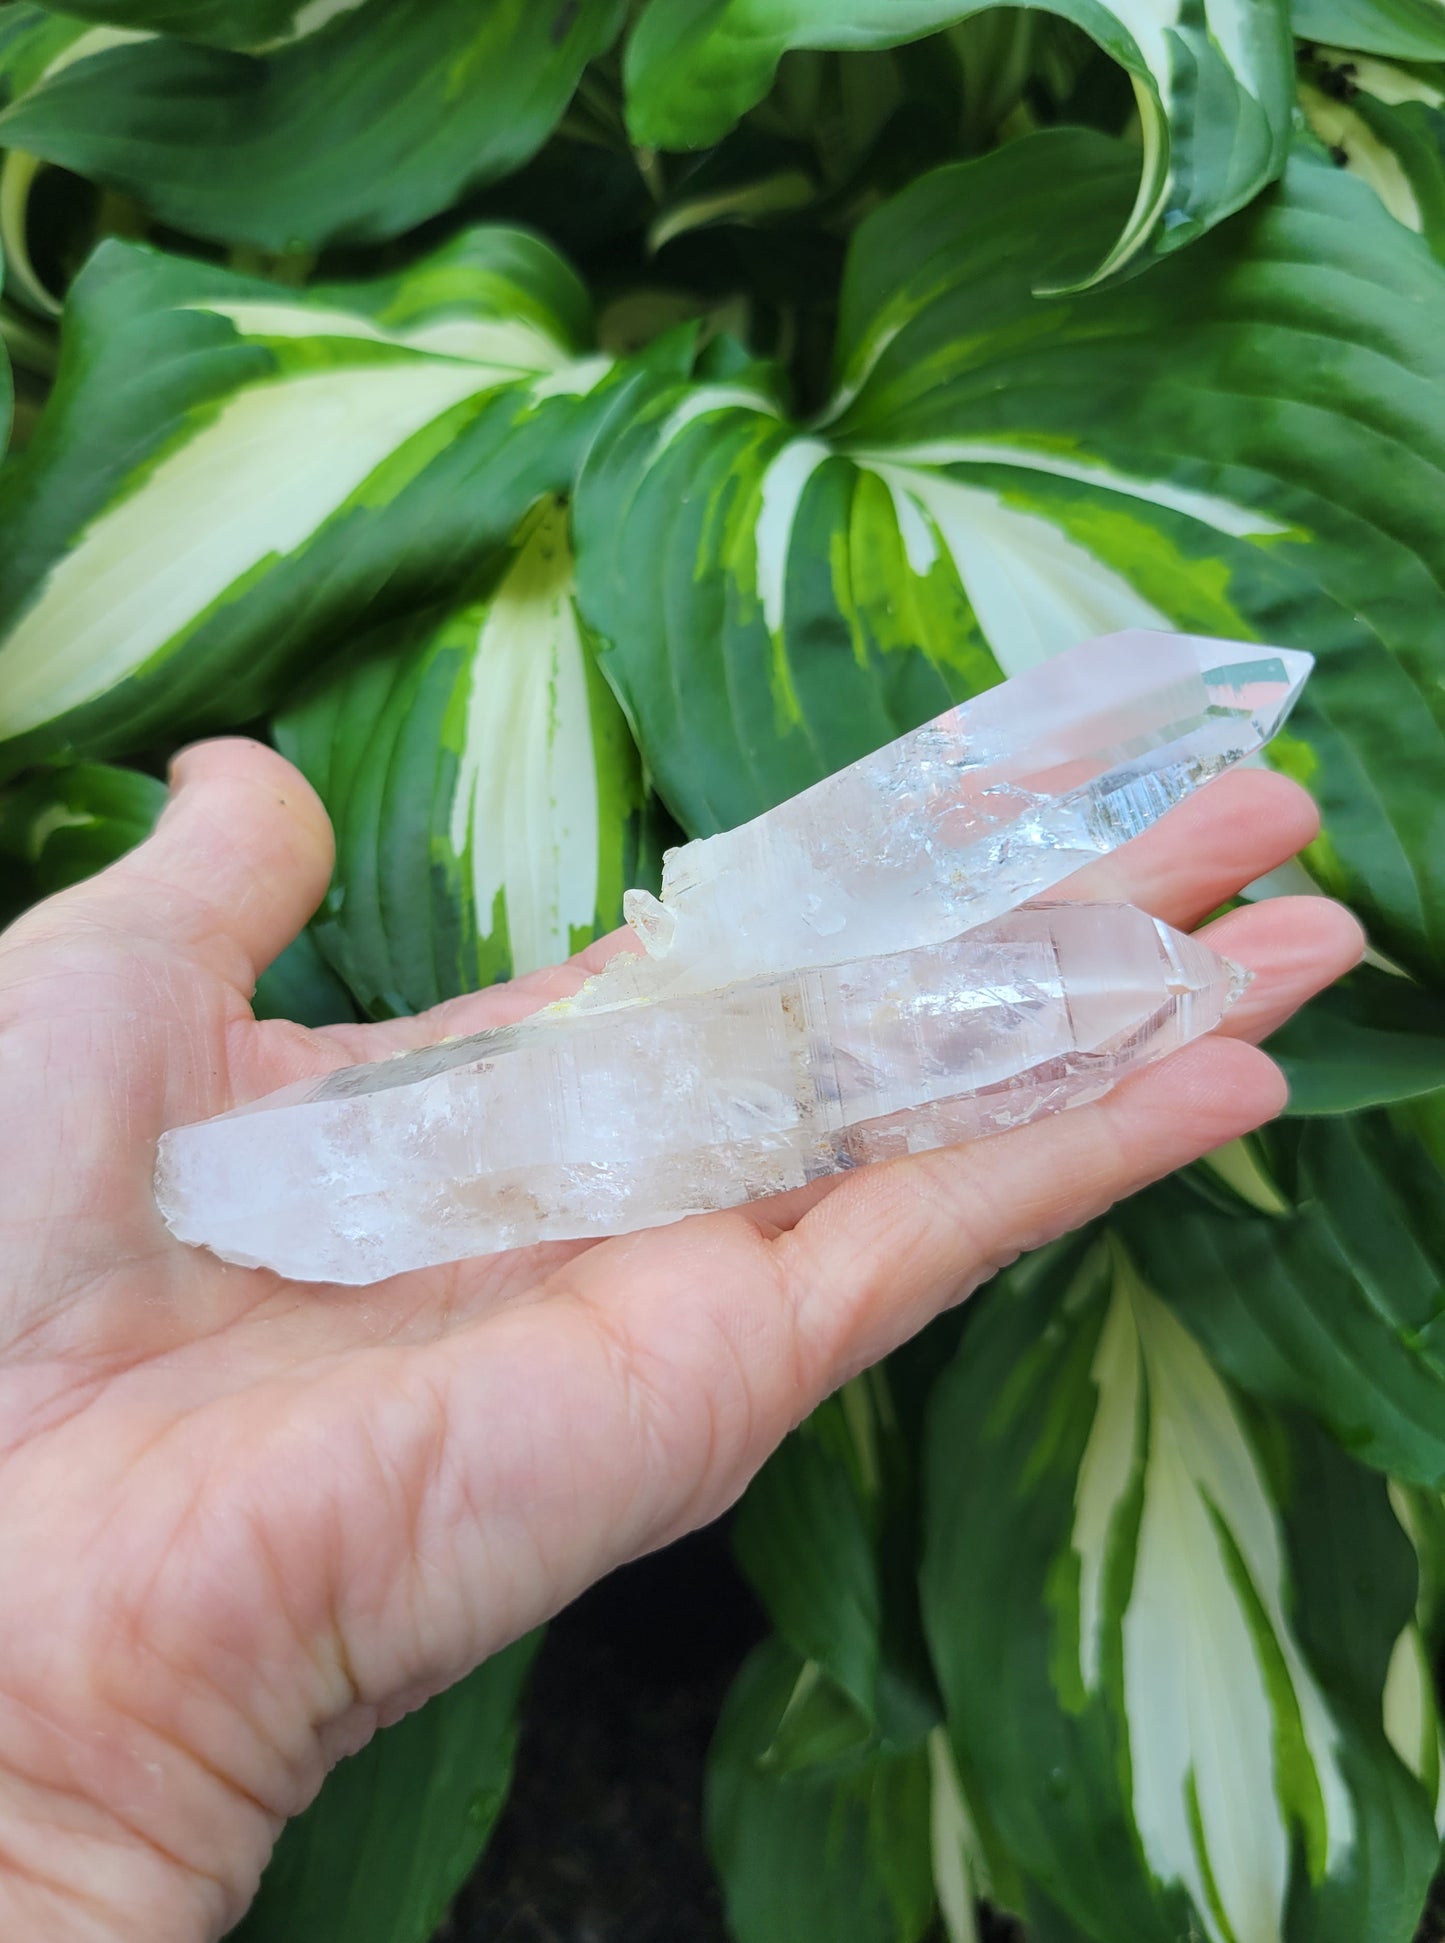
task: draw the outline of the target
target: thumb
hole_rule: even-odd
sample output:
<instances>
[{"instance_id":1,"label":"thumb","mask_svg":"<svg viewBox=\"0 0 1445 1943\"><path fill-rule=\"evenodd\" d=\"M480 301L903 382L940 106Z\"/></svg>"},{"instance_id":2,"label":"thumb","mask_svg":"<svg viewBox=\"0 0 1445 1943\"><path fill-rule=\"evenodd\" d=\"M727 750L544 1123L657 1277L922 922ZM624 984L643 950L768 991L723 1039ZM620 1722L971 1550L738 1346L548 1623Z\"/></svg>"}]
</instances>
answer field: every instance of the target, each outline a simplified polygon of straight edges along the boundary
<instances>
[{"instance_id":1,"label":"thumb","mask_svg":"<svg viewBox=\"0 0 1445 1943\"><path fill-rule=\"evenodd\" d=\"M50 901L47 911L52 921L78 921L174 952L250 997L258 976L298 933L324 896L333 863L333 839L325 808L301 774L276 752L250 739L230 738L193 745L176 757L171 770L172 797L147 840L94 878Z\"/></svg>"}]
</instances>

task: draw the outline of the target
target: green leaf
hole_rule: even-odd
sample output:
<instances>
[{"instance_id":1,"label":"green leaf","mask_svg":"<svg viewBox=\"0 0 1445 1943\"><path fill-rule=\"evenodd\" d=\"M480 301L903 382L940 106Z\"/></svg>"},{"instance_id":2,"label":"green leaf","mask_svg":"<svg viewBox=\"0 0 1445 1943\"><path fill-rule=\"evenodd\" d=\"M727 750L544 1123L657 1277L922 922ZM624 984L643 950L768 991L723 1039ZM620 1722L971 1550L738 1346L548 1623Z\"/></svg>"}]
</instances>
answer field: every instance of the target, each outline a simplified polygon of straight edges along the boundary
<instances>
[{"instance_id":1,"label":"green leaf","mask_svg":"<svg viewBox=\"0 0 1445 1943\"><path fill-rule=\"evenodd\" d=\"M1419 1626L1436 1653L1445 1641L1445 1497L1440 1492L1391 1480L1390 1492L1395 1511L1415 1550L1419 1572L1419 1588L1415 1611Z\"/></svg>"},{"instance_id":2,"label":"green leaf","mask_svg":"<svg viewBox=\"0 0 1445 1943\"><path fill-rule=\"evenodd\" d=\"M861 226L843 287L833 403L809 426L790 419L766 373L714 385L620 389L583 469L576 509L580 596L662 796L689 833L704 834L747 818L967 694L1089 635L1135 625L1276 641L1315 651L1320 665L1273 758L1312 787L1325 809L1326 835L1311 855L1316 874L1358 906L1382 950L1424 973L1445 966L1445 615L1438 598L1445 558L1445 273L1359 182L1303 155L1280 188L1183 255L1124 285L1051 300L1031 294L1096 248L1132 195L1128 154L1102 137L1056 130L924 177ZM1152 368L1146 347L1168 346L1167 365Z\"/></svg>"},{"instance_id":3,"label":"green leaf","mask_svg":"<svg viewBox=\"0 0 1445 1943\"><path fill-rule=\"evenodd\" d=\"M507 543L527 508L571 478L605 360L587 356L588 304L572 273L535 237L489 227L466 232L398 276L301 292L115 242L99 249L70 295L58 384L27 451L0 479L0 770L55 753L114 754L207 727L250 722L367 613L378 618L446 597Z\"/></svg>"},{"instance_id":4,"label":"green leaf","mask_svg":"<svg viewBox=\"0 0 1445 1943\"><path fill-rule=\"evenodd\" d=\"M1289 1113L1298 1117L1350 1112L1422 1096L1445 1086L1445 1000L1404 978L1364 966L1302 1010L1268 1042L1268 1050L1282 1068L1290 1086Z\"/></svg>"},{"instance_id":5,"label":"green leaf","mask_svg":"<svg viewBox=\"0 0 1445 1943\"><path fill-rule=\"evenodd\" d=\"M0 100L8 106L28 93L48 77L76 61L146 36L139 32L118 27L96 27L68 12L62 16L25 0L14 0L0 16Z\"/></svg>"},{"instance_id":6,"label":"green leaf","mask_svg":"<svg viewBox=\"0 0 1445 1943\"><path fill-rule=\"evenodd\" d=\"M877 1719L883 1601L875 1545L875 1509L848 1453L839 1448L850 1437L840 1400L829 1400L782 1445L749 1486L734 1522L733 1545L740 1565L786 1642L804 1661L815 1662L854 1703L862 1720L871 1726Z\"/></svg>"},{"instance_id":7,"label":"green leaf","mask_svg":"<svg viewBox=\"0 0 1445 1943\"><path fill-rule=\"evenodd\" d=\"M261 45L276 39L300 38L319 30L362 4L364 0L67 0L65 12L82 21L147 33L173 33L198 42L241 48Z\"/></svg>"},{"instance_id":8,"label":"green leaf","mask_svg":"<svg viewBox=\"0 0 1445 1943\"><path fill-rule=\"evenodd\" d=\"M2 921L7 921L30 903L81 882L118 859L149 835L169 795L164 783L142 772L94 762L44 770L0 794L0 856L12 864ZM261 975L251 1001L256 1018L281 1018L312 1026L355 1020L356 1010L347 991L328 969L309 930L302 932Z\"/></svg>"},{"instance_id":9,"label":"green leaf","mask_svg":"<svg viewBox=\"0 0 1445 1943\"><path fill-rule=\"evenodd\" d=\"M0 106L8 106L73 64L145 37L142 33L121 27L95 26L86 21L52 13L25 0L15 0L0 11ZM32 195L44 167L37 156L12 147L0 156L0 234L7 266L7 295L17 295L29 310L48 320L60 314L61 302L31 257ZM43 234L46 256L55 255L52 211L49 224L35 216L35 229ZM74 240L87 251L94 238L87 233ZM83 185L85 201L95 200L88 185Z\"/></svg>"},{"instance_id":10,"label":"green leaf","mask_svg":"<svg viewBox=\"0 0 1445 1943\"><path fill-rule=\"evenodd\" d=\"M1262 1398L1299 1404L1317 1416L1362 1461L1419 1483L1445 1486L1445 1183L1439 1161L1401 1115L1381 1112L1285 1122L1269 1130L1261 1142L1285 1208L1280 1214L1202 1196L1185 1179L1168 1182L1123 1208L1120 1221L1151 1280L1233 1380Z\"/></svg>"},{"instance_id":11,"label":"green leaf","mask_svg":"<svg viewBox=\"0 0 1445 1943\"><path fill-rule=\"evenodd\" d=\"M35 155L11 146L0 157L0 233L9 273L7 290L47 324L61 312L61 295L96 241L103 200L89 183L54 172ZM149 37L144 31L114 26L98 26L19 0L0 10L0 107L7 107L72 66ZM110 225L126 234L140 234L144 223L139 211L112 198L105 214ZM54 370L54 346L46 335L40 339L46 376ZM32 324L26 349L33 357L35 332ZM32 261L32 231L41 263Z\"/></svg>"},{"instance_id":12,"label":"green leaf","mask_svg":"<svg viewBox=\"0 0 1445 1943\"><path fill-rule=\"evenodd\" d=\"M796 1682L764 1751L758 1755L758 1767L779 1775L855 1757L878 1746L879 1738L868 1718L816 1660L804 1659Z\"/></svg>"},{"instance_id":13,"label":"green leaf","mask_svg":"<svg viewBox=\"0 0 1445 1943\"><path fill-rule=\"evenodd\" d=\"M44 771L0 795L0 852L23 866L31 879L34 897L44 897L79 883L116 860L148 836L168 797L165 783L142 772L99 763L80 763L64 768Z\"/></svg>"},{"instance_id":14,"label":"green leaf","mask_svg":"<svg viewBox=\"0 0 1445 1943\"><path fill-rule=\"evenodd\" d=\"M1293 0L1292 15L1295 32L1308 41L1405 60L1445 59L1445 14L1438 0Z\"/></svg>"},{"instance_id":15,"label":"green leaf","mask_svg":"<svg viewBox=\"0 0 1445 1943\"><path fill-rule=\"evenodd\" d=\"M602 639L602 667L623 701L663 800L690 835L733 827L1000 677L954 573L945 564L920 577L910 572L888 493L875 476L808 437L782 415L767 392L744 379L706 387L658 385L638 402L628 386L581 473L574 519L582 609Z\"/></svg>"},{"instance_id":16,"label":"green leaf","mask_svg":"<svg viewBox=\"0 0 1445 1943\"><path fill-rule=\"evenodd\" d=\"M303 930L259 977L252 999L252 1010L257 1019L282 1019L312 1027L356 1021L357 1008L349 989L333 974L318 944L314 926Z\"/></svg>"},{"instance_id":17,"label":"green leaf","mask_svg":"<svg viewBox=\"0 0 1445 1943\"><path fill-rule=\"evenodd\" d=\"M1245 203L1283 167L1289 139L1291 78L1287 14L1271 0L1220 0L1198 15L1181 6L1162 11L1090 0L1053 0L1048 9L1082 27L1132 77L1143 127L1143 176L1135 162L1135 191L1087 269L1099 278L1121 267L1143 250L1172 251ZM768 92L783 54L795 49L889 48L957 24L984 10L991 0L720 0L650 0L626 46L628 121L636 141L665 149L700 147L715 142Z\"/></svg>"},{"instance_id":18,"label":"green leaf","mask_svg":"<svg viewBox=\"0 0 1445 1943\"><path fill-rule=\"evenodd\" d=\"M1299 99L1310 129L1328 148L1335 163L1366 182L1397 221L1424 235L1437 257L1445 256L1445 68L1406 68L1366 57L1351 57L1337 50L1315 49L1306 66Z\"/></svg>"},{"instance_id":19,"label":"green leaf","mask_svg":"<svg viewBox=\"0 0 1445 1943\"><path fill-rule=\"evenodd\" d=\"M1415 1775L1434 1807L1437 1827L1445 1831L1445 1791L1442 1787L1442 1776L1445 1772L1445 1740L1434 1689L1434 1661L1419 1628L1412 1623L1401 1632L1391 1659L1384 1691L1383 1709L1386 1735L1399 1760Z\"/></svg>"},{"instance_id":20,"label":"green leaf","mask_svg":"<svg viewBox=\"0 0 1445 1943\"><path fill-rule=\"evenodd\" d=\"M744 1943L920 1943L932 1918L934 1899L930 1828L930 1771L926 1742L901 1751L868 1746L833 1760L784 1769L767 1758L807 1665L779 1641L770 1640L746 1661L723 1708L708 1762L707 1819L709 1845L724 1888L730 1929Z\"/></svg>"},{"instance_id":21,"label":"green leaf","mask_svg":"<svg viewBox=\"0 0 1445 1943\"><path fill-rule=\"evenodd\" d=\"M393 1727L334 1769L313 1806L284 1830L251 1911L232 1935L234 1943L427 1943L486 1845L509 1790L515 1748L517 1703L540 1636L534 1633L486 1662L466 1679Z\"/></svg>"},{"instance_id":22,"label":"green leaf","mask_svg":"<svg viewBox=\"0 0 1445 1943\"><path fill-rule=\"evenodd\" d=\"M1007 1848L1044 1897L1095 1943L1175 1943L1186 1935L1217 1943L1409 1943L1439 1851L1427 1798L1385 1740L1382 1699L1391 1642L1410 1617L1414 1571L1383 1485L1315 1435L1278 1420L1256 1423L1119 1248L1083 1239L1035 1259L988 1289L984 1311L933 1398L929 1444L929 1519L923 1573L925 1613L955 1747ZM1349 1558L1372 1573L1368 1599L1349 1594ZM1326 1556L1303 1585L1310 1527Z\"/></svg>"},{"instance_id":23,"label":"green leaf","mask_svg":"<svg viewBox=\"0 0 1445 1943\"><path fill-rule=\"evenodd\" d=\"M323 950L368 1010L381 1014L419 1010L498 979L552 965L620 922L623 889L658 879L658 821L624 717L597 670L576 616L565 514L546 500L526 519L498 568L451 609L421 611L358 642L344 665L277 721L278 746L307 774L330 812L337 835L336 877L316 929Z\"/></svg>"},{"instance_id":24,"label":"green leaf","mask_svg":"<svg viewBox=\"0 0 1445 1943\"><path fill-rule=\"evenodd\" d=\"M673 183L647 230L648 249L655 253L680 236L718 225L755 226L793 216L817 202L821 188L809 154L801 143L741 127L731 139L703 155Z\"/></svg>"},{"instance_id":25,"label":"green leaf","mask_svg":"<svg viewBox=\"0 0 1445 1943\"><path fill-rule=\"evenodd\" d=\"M1411 1676L1422 1667L1422 1572L1399 1537L1411 1529L1399 1514L1400 1488L1391 1483L1385 1492L1396 1518L1382 1516L1379 1478L1345 1457L1325 1433L1292 1415L1285 1443L1278 1447L1274 1476L1297 1595L1294 1615L1302 1647L1336 1699L1381 1689L1380 1717L1391 1756L1372 1742L1367 1762L1360 1767L1362 1793L1377 1842L1364 1881L1352 1896L1346 1887L1322 1891L1329 1922L1348 1933L1373 1936L1400 1892L1391 1845L1401 1829L1418 1825L1418 1803L1422 1795L1438 1830L1442 1827L1440 1784L1441 1721L1430 1678L1415 1686ZM1420 1784L1418 1789L1401 1787L1402 1768ZM1401 1614L1414 1602L1415 1610L1398 1632Z\"/></svg>"},{"instance_id":26,"label":"green leaf","mask_svg":"<svg viewBox=\"0 0 1445 1943\"><path fill-rule=\"evenodd\" d=\"M334 15L322 29L263 54L249 54L164 37L139 40L64 66L0 116L0 141L134 196L173 227L222 242L285 251L390 238L450 206L467 190L502 177L532 156L561 119L585 65L615 36L622 0L368 0Z\"/></svg>"},{"instance_id":27,"label":"green leaf","mask_svg":"<svg viewBox=\"0 0 1445 1943\"><path fill-rule=\"evenodd\" d=\"M914 1573L918 1520L916 1468L909 1427L899 1422L890 1372L879 1367L852 1381L819 1408L786 1440L750 1485L736 1516L733 1539L736 1556L783 1639L835 1691L829 1705L845 1704L854 1740L872 1736L889 1745L914 1746L937 1723L938 1709L917 1609Z\"/></svg>"}]
</instances>

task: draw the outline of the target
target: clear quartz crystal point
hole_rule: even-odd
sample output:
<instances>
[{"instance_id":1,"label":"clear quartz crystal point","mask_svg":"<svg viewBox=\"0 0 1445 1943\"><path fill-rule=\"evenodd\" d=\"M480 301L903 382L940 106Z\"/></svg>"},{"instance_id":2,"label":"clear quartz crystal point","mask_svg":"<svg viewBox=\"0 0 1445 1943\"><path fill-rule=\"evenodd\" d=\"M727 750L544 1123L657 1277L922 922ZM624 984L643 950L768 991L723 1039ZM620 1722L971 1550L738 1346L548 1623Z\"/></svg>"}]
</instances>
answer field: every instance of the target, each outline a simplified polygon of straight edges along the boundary
<instances>
[{"instance_id":1,"label":"clear quartz crystal point","mask_svg":"<svg viewBox=\"0 0 1445 1943\"><path fill-rule=\"evenodd\" d=\"M174 1233L237 1263L266 1266L296 1278L352 1284L542 1240L616 1234L782 1191L856 1164L970 1139L1098 1098L1124 1076L1216 1026L1246 977L1203 945L1126 905L1059 904L1025 907L949 942L765 975L709 992L647 1000L608 1014L557 1011L372 1066L351 1068L163 1137L157 1199Z\"/></svg>"},{"instance_id":2,"label":"clear quartz crystal point","mask_svg":"<svg viewBox=\"0 0 1445 1943\"><path fill-rule=\"evenodd\" d=\"M652 994L699 991L782 967L829 963L951 938L1051 889L1074 871L1139 834L1201 785L1259 751L1284 722L1314 663L1306 653L1229 641L1135 630L1083 643L970 700L733 831L685 844L667 856L660 900L631 891L624 911L647 954L619 956L567 1003L593 1010Z\"/></svg>"},{"instance_id":3,"label":"clear quartz crystal point","mask_svg":"<svg viewBox=\"0 0 1445 1943\"><path fill-rule=\"evenodd\" d=\"M1097 1097L1127 1073L1212 1028L1242 987L1244 974L1126 904L1029 904L1075 870L1139 834L1201 784L1259 750L1284 720L1313 664L1300 652L1136 631L1081 645L967 703L740 828L669 853L661 899L631 891L625 911L643 949L619 954L574 997L517 1024L299 1086L162 1139L156 1198L175 1234L230 1259L306 1279L354 1283L537 1241L614 1234L761 1197L865 1161L973 1138Z\"/></svg>"}]
</instances>

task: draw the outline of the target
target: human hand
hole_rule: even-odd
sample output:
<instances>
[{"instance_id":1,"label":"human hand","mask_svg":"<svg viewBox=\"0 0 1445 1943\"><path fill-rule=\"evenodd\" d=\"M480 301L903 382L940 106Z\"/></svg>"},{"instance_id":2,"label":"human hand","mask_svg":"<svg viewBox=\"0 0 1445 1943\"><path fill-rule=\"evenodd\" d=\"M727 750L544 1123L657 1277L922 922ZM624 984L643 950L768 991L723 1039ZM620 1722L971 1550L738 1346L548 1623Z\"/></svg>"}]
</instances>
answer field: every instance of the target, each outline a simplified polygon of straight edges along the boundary
<instances>
[{"instance_id":1,"label":"human hand","mask_svg":"<svg viewBox=\"0 0 1445 1943\"><path fill-rule=\"evenodd\" d=\"M151 840L97 878L34 909L0 943L0 1936L182 1943L218 1935L243 1912L282 1820L305 1806L333 1760L544 1618L613 1566L718 1515L782 1437L827 1393L1010 1260L1279 1111L1284 1086L1255 1041L1359 958L1360 932L1349 914L1319 898L1278 900L1219 919L1210 942L1258 975L1221 1035L1188 1048L1095 1104L971 1146L861 1170L804 1194L604 1242L555 1244L399 1278L363 1292L296 1284L182 1247L164 1229L150 1192L157 1135L303 1077L513 1018L574 987L617 943L593 947L580 963L455 1002L426 1018L316 1032L251 1017L252 982L319 902L332 862L325 813L298 774L258 744L204 744L179 759L172 801ZM1278 776L1248 771L1221 780L1068 891L1125 898L1187 927L1312 837L1316 815L1305 793Z\"/></svg>"}]
</instances>

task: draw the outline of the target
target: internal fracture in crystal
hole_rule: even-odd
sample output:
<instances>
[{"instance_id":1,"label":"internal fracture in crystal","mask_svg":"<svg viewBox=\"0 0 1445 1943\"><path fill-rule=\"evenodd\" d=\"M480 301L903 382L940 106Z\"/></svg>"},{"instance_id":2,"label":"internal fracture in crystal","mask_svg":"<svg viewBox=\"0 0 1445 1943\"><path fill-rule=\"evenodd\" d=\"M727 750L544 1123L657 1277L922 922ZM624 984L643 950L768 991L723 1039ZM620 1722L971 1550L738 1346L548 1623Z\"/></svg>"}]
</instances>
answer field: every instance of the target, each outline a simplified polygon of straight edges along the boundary
<instances>
[{"instance_id":1,"label":"internal fracture in crystal","mask_svg":"<svg viewBox=\"0 0 1445 1943\"><path fill-rule=\"evenodd\" d=\"M645 949L619 954L574 997L513 1025L304 1084L162 1138L156 1198L174 1234L231 1260L309 1280L353 1283L545 1240L615 1234L770 1195L858 1164L975 1138L1099 1097L1124 1076L1216 1026L1244 983L1238 968L1127 905L1035 902L1076 869L1136 836L1201 784L1257 751L1284 720L1312 664L1304 654L1211 640L1134 632L1083 645L954 710L737 830L671 852L660 899L630 892L626 912Z\"/></svg>"},{"instance_id":2,"label":"internal fracture in crystal","mask_svg":"<svg viewBox=\"0 0 1445 1943\"><path fill-rule=\"evenodd\" d=\"M612 1234L786 1190L859 1163L972 1139L1099 1096L1123 1076L1217 1025L1244 976L1204 946L1130 907L1079 903L1024 908L945 944L750 979L714 992L640 1002L619 1012L546 1014L383 1064L350 1069L166 1138L159 1192L174 1231L235 1261L266 1265L300 1278L352 1282L540 1240Z\"/></svg>"}]
</instances>

